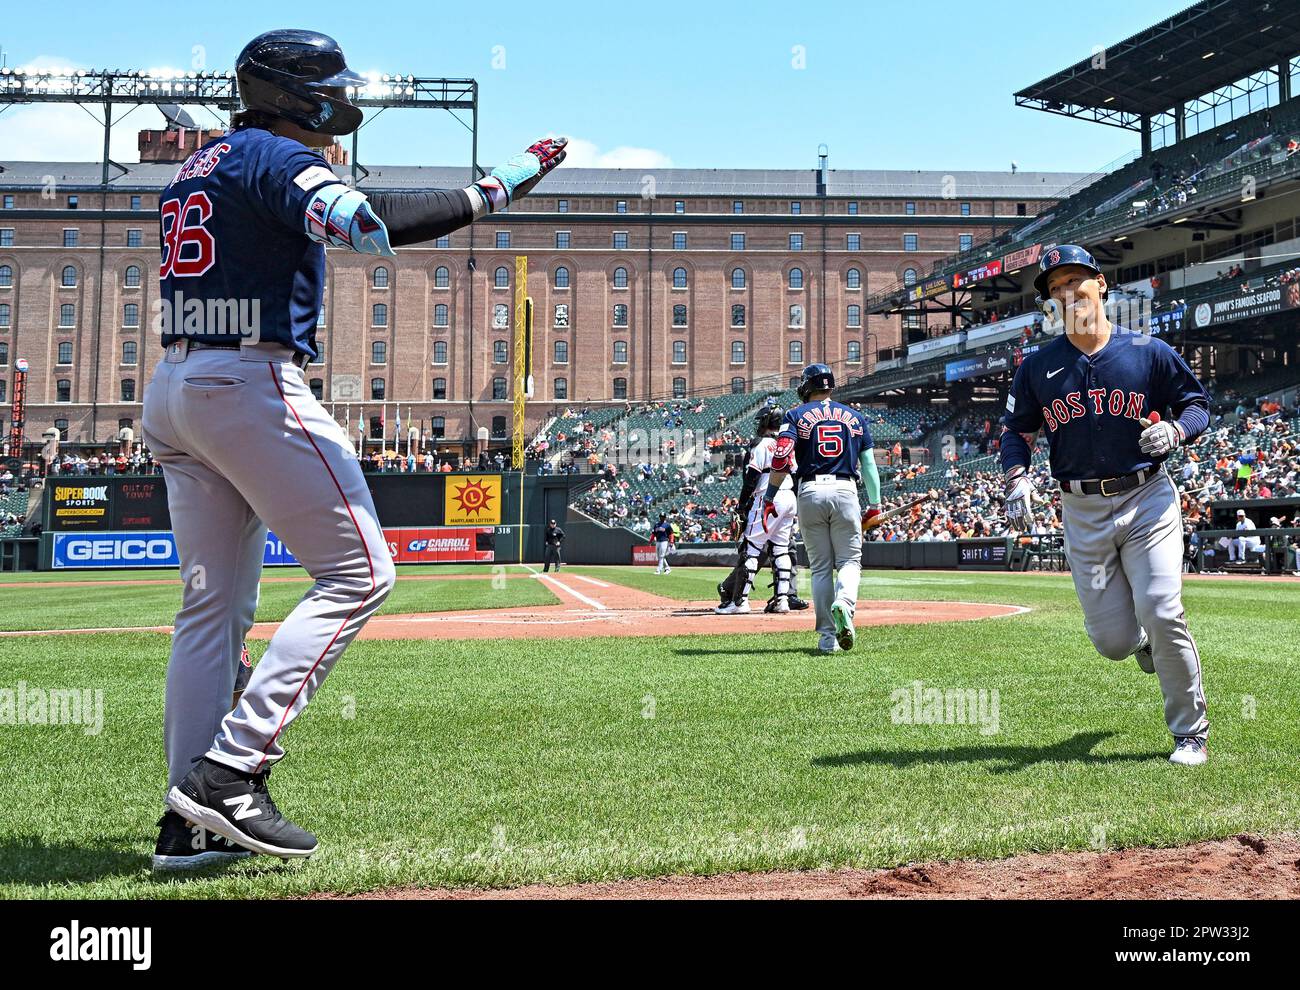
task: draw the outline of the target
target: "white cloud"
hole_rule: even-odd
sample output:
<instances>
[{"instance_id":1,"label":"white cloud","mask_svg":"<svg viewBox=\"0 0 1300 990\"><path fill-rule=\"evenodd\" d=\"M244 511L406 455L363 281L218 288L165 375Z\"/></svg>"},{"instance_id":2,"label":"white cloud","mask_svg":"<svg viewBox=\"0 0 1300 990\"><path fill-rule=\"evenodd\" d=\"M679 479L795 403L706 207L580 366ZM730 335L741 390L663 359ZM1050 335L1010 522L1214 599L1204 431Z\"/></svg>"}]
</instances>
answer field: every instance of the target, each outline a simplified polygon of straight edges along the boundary
<instances>
[{"instance_id":1,"label":"white cloud","mask_svg":"<svg viewBox=\"0 0 1300 990\"><path fill-rule=\"evenodd\" d=\"M572 167L619 168L636 169L671 168L672 162L669 156L657 150L630 146L619 146L603 153L595 143L579 138L570 138L564 165Z\"/></svg>"}]
</instances>

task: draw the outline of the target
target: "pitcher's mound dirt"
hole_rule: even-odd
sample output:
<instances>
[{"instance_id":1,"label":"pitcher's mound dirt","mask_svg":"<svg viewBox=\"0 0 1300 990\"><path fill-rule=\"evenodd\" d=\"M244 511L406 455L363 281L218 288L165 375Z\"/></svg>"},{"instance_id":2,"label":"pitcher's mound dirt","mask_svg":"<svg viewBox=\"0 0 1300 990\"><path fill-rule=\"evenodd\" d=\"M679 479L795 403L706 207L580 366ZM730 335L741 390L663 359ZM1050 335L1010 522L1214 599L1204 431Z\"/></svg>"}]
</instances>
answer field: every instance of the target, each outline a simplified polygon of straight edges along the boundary
<instances>
[{"instance_id":1,"label":"pitcher's mound dirt","mask_svg":"<svg viewBox=\"0 0 1300 990\"><path fill-rule=\"evenodd\" d=\"M931 862L881 870L823 870L722 875L709 877L682 876L560 886L540 884L505 890L453 889L394 889L357 895L359 899L848 899L860 898L1041 899L1287 899L1300 898L1300 836L1284 835L1265 838L1241 834L1231 838L1166 849L1141 848L1103 852L1032 854L994 861Z\"/></svg>"}]
</instances>

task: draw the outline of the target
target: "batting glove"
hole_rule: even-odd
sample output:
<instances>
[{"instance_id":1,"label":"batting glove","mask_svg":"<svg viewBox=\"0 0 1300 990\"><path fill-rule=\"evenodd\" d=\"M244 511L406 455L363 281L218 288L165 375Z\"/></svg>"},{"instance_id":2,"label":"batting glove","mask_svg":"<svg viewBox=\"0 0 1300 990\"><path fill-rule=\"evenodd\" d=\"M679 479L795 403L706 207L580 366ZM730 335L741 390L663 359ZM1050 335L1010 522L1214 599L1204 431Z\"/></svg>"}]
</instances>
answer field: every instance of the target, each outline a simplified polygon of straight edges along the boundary
<instances>
[{"instance_id":1,"label":"batting glove","mask_svg":"<svg viewBox=\"0 0 1300 990\"><path fill-rule=\"evenodd\" d=\"M1035 492L1035 487L1023 467L1012 467L1006 476L1005 507L1008 522L1020 529L1032 518L1032 504Z\"/></svg>"},{"instance_id":2,"label":"batting glove","mask_svg":"<svg viewBox=\"0 0 1300 990\"><path fill-rule=\"evenodd\" d=\"M764 532L768 532L770 521L776 519L778 512L773 501L769 499L765 499L764 503L762 521Z\"/></svg>"},{"instance_id":3,"label":"batting glove","mask_svg":"<svg viewBox=\"0 0 1300 990\"><path fill-rule=\"evenodd\" d=\"M871 505L863 515L862 520L862 527L864 531L874 528L878 524L872 521L882 514L882 511L878 505Z\"/></svg>"},{"instance_id":4,"label":"batting glove","mask_svg":"<svg viewBox=\"0 0 1300 990\"><path fill-rule=\"evenodd\" d=\"M568 138L559 137L542 139L531 146L523 153L512 157L503 164L495 168L489 176L474 183L488 205L489 212L496 212L527 193L550 171L564 161Z\"/></svg>"},{"instance_id":5,"label":"batting glove","mask_svg":"<svg viewBox=\"0 0 1300 990\"><path fill-rule=\"evenodd\" d=\"M1165 457L1185 441L1185 437L1179 424L1175 422L1157 420L1153 421L1145 418L1140 421L1145 427L1139 438L1139 445L1142 452L1154 458Z\"/></svg>"}]
</instances>

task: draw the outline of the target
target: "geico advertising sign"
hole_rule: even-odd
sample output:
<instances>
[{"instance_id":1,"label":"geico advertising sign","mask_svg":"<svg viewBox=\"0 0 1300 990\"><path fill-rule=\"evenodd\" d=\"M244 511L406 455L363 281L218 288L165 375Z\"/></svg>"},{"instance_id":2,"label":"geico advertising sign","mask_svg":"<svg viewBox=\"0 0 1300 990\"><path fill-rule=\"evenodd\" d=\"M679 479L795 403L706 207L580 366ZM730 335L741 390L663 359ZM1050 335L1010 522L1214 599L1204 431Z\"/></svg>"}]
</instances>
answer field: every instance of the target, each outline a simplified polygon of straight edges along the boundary
<instances>
[{"instance_id":1,"label":"geico advertising sign","mask_svg":"<svg viewBox=\"0 0 1300 990\"><path fill-rule=\"evenodd\" d=\"M173 534L169 532L92 533L53 533L53 568L113 568L178 567L179 561ZM264 549L264 565L271 566L297 563L292 554L273 534L268 532Z\"/></svg>"}]
</instances>

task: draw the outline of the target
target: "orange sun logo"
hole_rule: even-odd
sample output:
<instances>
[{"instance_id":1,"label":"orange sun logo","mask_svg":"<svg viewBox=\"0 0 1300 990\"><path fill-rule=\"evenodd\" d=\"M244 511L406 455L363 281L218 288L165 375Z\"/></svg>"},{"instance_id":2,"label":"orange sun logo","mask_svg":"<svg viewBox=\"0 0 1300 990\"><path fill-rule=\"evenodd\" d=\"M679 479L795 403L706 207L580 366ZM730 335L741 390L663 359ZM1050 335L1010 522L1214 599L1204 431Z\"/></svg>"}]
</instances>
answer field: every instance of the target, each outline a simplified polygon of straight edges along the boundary
<instances>
[{"instance_id":1,"label":"orange sun logo","mask_svg":"<svg viewBox=\"0 0 1300 990\"><path fill-rule=\"evenodd\" d=\"M458 501L462 513L477 515L486 510L493 496L488 492L486 478L478 481L468 481L460 487L454 490L454 498Z\"/></svg>"}]
</instances>

